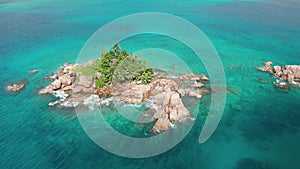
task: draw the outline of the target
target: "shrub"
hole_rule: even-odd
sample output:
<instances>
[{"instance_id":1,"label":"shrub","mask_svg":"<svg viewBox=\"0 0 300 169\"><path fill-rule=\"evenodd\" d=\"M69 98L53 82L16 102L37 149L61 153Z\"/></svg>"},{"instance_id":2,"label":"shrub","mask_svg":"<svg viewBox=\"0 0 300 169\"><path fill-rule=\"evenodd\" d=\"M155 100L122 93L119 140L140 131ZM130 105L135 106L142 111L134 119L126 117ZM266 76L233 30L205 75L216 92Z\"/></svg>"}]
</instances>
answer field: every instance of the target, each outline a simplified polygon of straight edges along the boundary
<instances>
[{"instance_id":1,"label":"shrub","mask_svg":"<svg viewBox=\"0 0 300 169\"><path fill-rule=\"evenodd\" d=\"M101 88L105 86L105 82L101 79L96 79L95 83L96 87L100 87Z\"/></svg>"},{"instance_id":2,"label":"shrub","mask_svg":"<svg viewBox=\"0 0 300 169\"><path fill-rule=\"evenodd\" d=\"M102 87L114 83L128 83L135 80L140 81L143 85L151 82L154 75L152 68L147 67L147 62L139 60L141 55L128 54L127 50L121 50L120 45L116 44L111 51L106 50L101 52L101 58L94 61L92 65L84 67L77 68L77 72L78 71L85 75L90 75L94 77L97 72L100 72L103 76L95 81L97 87Z\"/></svg>"}]
</instances>

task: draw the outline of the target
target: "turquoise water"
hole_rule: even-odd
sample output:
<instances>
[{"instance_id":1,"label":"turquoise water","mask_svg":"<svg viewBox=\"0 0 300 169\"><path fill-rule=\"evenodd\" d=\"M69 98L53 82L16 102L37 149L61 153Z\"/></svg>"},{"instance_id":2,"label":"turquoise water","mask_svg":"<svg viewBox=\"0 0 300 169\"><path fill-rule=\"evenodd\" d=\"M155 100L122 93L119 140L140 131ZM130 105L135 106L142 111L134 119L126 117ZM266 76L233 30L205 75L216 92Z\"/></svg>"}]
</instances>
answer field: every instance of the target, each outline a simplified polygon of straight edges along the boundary
<instances>
[{"instance_id":1,"label":"turquoise water","mask_svg":"<svg viewBox=\"0 0 300 169\"><path fill-rule=\"evenodd\" d=\"M287 92L276 90L272 84L273 78L267 74L254 70L261 62L270 60L278 64L300 64L300 7L298 2L294 1L207 1L203 2L193 1L154 1L148 2L134 1L91 1L87 2L61 1L41 1L37 0L25 1L0 1L0 8L0 52L0 84L1 88L0 97L0 168L146 168L185 168L208 169L243 169L248 168L299 169L300 141L300 90L294 90ZM128 14L150 11L165 12L185 18L200 28L212 42L219 54L223 63L229 88L234 89L236 93L228 93L226 107L220 124L213 136L203 144L198 144L198 138L208 110L209 96L205 97L200 104L200 111L194 126L186 138L179 144L168 152L154 157L142 159L129 159L110 154L93 143L82 129L73 109L58 109L49 107L48 103L56 98L50 96L37 94L40 89L50 83L44 77L58 70L59 66L66 62L74 62L86 40L97 30L108 22ZM143 38L143 36L130 38L122 42L123 47L133 51L142 49L150 46L154 47L158 44L166 50L170 50L187 61L192 70L198 73L205 71L199 63L193 61L192 53L175 42L170 42L162 37ZM26 88L20 94L13 94L5 91L6 84L20 81L27 82ZM28 75L28 71L33 69L41 69L39 73L33 76ZM129 124L124 124L124 128L132 132L128 126ZM259 83L260 78L264 79L268 83ZM114 121L113 116L110 120Z\"/></svg>"}]
</instances>

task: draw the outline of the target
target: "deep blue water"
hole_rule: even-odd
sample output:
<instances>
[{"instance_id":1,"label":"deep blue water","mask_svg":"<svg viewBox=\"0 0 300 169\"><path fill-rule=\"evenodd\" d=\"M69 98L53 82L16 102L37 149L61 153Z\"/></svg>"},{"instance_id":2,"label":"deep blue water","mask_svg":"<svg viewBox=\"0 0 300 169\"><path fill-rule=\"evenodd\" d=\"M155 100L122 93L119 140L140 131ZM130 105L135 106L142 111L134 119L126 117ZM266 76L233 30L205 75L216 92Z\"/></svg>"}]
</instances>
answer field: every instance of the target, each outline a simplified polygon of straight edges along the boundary
<instances>
[{"instance_id":1,"label":"deep blue water","mask_svg":"<svg viewBox=\"0 0 300 169\"><path fill-rule=\"evenodd\" d=\"M1 88L0 101L0 168L146 168L185 168L208 169L254 169L258 168L285 169L299 169L300 141L300 90L295 89L288 92L280 91L273 87L273 78L265 73L259 72L254 69L264 61L272 61L277 64L300 64L300 7L298 1L217 1L163 1L155 0L150 2L132 1L91 1L87 2L63 1L6 1L0 1L0 84ZM82 129L74 111L70 109L60 109L49 107L48 103L56 98L46 95L37 95L40 88L50 83L44 77L58 70L60 65L66 62L75 62L82 47L90 36L102 26L122 16L138 12L150 12L170 13L184 18L193 23L207 35L219 54L224 66L228 87L236 91L236 95L228 92L225 110L220 124L211 138L203 144L198 144L198 138L205 119L209 104L209 96L201 100L198 117L191 131L183 141L168 152L154 157L141 159L133 159L116 156L105 151L92 142ZM193 71L200 73L204 71L200 64L192 61L192 54L178 43L169 41L161 37L141 37L131 37L120 44L128 50L135 51L151 46L159 45L164 49L169 50L186 60ZM18 94L13 94L6 91L6 85L20 80L27 83L26 88ZM33 76L28 75L28 71L33 69L41 69L39 73ZM265 79L268 83L259 83L259 78Z\"/></svg>"}]
</instances>

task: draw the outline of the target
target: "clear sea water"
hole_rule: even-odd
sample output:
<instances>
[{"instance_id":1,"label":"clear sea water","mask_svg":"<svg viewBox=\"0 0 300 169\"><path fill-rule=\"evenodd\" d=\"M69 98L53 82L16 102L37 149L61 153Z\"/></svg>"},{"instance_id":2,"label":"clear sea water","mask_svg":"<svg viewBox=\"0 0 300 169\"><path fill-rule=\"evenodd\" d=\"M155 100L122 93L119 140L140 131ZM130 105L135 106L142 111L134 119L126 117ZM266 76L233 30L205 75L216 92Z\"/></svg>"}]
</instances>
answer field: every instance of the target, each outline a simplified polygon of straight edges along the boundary
<instances>
[{"instance_id":1,"label":"clear sea water","mask_svg":"<svg viewBox=\"0 0 300 169\"><path fill-rule=\"evenodd\" d=\"M263 1L186 1L182 0L174 1L167 0L139 1L116 1L112 0L90 1L86 2L82 1L55 0L51 1L35 0L1 0L0 5L0 104L0 168L88 168L131 169L135 168L152 169L264 169L300 169L300 90L295 89L288 92L278 90L272 86L273 78L266 73L259 72L254 69L264 61L272 61L277 64L300 64L300 5L298 1L269 0ZM102 149L90 140L81 127L73 109L60 109L49 107L48 103L56 98L46 95L38 96L38 90L50 83L44 77L58 70L59 66L66 62L74 62L87 39L102 26L108 22L123 16L138 12L163 12L173 14L184 18L196 25L205 33L212 42L219 54L223 63L229 88L237 92L228 94L225 110L220 124L211 138L203 144L198 144L198 138L205 119L209 104L209 96L201 101L199 114L192 130L182 142L172 149L165 153L154 157L141 159L133 159L121 157L111 154ZM142 37L134 37L122 43L123 47L133 51L165 42L164 37L151 37L156 40L147 41ZM18 81L26 82L26 88L18 94L8 93L5 89L6 85ZM174 43L164 43L163 47L182 57L189 57L189 52ZM197 74L206 71L199 69L199 65L191 60L189 65ZM40 69L39 73L33 76L28 75L28 71L33 69ZM261 83L258 79L264 79L265 83Z\"/></svg>"}]
</instances>

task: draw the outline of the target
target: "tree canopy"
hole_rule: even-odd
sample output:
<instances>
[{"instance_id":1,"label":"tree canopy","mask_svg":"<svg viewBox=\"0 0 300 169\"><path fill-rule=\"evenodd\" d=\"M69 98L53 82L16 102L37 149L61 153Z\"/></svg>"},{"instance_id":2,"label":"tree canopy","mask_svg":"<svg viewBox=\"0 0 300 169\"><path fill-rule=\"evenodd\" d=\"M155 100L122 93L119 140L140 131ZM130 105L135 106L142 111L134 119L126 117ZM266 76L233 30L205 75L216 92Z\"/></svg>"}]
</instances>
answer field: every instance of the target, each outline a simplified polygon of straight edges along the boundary
<instances>
[{"instance_id":1,"label":"tree canopy","mask_svg":"<svg viewBox=\"0 0 300 169\"><path fill-rule=\"evenodd\" d=\"M128 54L127 50L121 50L120 46L121 45L117 44L113 46L113 50L102 52L102 55L100 59L97 59L93 65L97 67L97 72L101 73L101 77L96 80L96 87L102 87L106 85L117 83L129 83L132 81L136 81L141 83L146 84L151 82L154 75L153 69L147 66L147 62L140 60L140 55Z\"/></svg>"}]
</instances>

